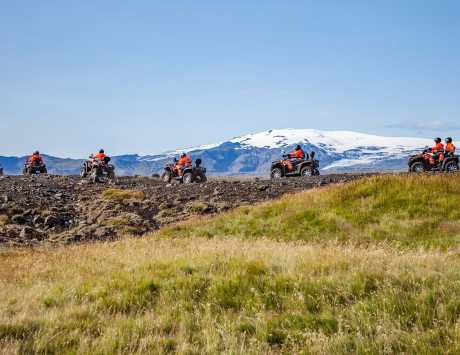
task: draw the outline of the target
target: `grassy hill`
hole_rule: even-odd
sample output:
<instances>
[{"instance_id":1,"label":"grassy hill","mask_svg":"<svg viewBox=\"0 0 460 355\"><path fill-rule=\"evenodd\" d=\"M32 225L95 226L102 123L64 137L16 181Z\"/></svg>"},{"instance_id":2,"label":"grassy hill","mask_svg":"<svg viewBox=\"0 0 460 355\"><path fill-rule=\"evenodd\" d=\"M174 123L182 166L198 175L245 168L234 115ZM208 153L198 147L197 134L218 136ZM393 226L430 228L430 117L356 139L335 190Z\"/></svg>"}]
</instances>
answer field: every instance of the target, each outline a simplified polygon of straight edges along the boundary
<instances>
[{"instance_id":1,"label":"grassy hill","mask_svg":"<svg viewBox=\"0 0 460 355\"><path fill-rule=\"evenodd\" d=\"M181 353L186 354L247 353L460 353L460 259L458 249L460 237L460 176L400 176L376 177L340 186L288 196L277 201L240 209L214 218L200 219L170 228L143 239L127 239L119 242L34 250L5 250L0 253L0 347L6 353Z\"/></svg>"},{"instance_id":2,"label":"grassy hill","mask_svg":"<svg viewBox=\"0 0 460 355\"><path fill-rule=\"evenodd\" d=\"M197 223L175 226L162 233L172 237L183 236L220 237L231 236L252 239L263 237L282 241L297 240L312 242L338 241L343 243L366 244L382 241L396 247L456 247L460 241L460 177L448 175L428 176L405 176L387 175L367 179L321 191L309 191L255 207L246 207L210 220L203 224Z\"/></svg>"}]
</instances>

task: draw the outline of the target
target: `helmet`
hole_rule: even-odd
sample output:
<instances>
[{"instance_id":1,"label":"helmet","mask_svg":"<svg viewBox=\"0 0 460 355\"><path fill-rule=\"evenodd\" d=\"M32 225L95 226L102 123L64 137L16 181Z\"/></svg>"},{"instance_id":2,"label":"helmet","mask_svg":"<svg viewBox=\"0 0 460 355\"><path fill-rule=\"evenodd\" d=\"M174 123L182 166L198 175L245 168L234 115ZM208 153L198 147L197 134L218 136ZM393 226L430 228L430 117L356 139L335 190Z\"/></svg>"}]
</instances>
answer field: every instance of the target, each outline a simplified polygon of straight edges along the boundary
<instances>
[{"instance_id":1,"label":"helmet","mask_svg":"<svg viewBox=\"0 0 460 355\"><path fill-rule=\"evenodd\" d=\"M35 155L39 155L40 154L38 150L33 153Z\"/></svg>"},{"instance_id":2,"label":"helmet","mask_svg":"<svg viewBox=\"0 0 460 355\"><path fill-rule=\"evenodd\" d=\"M104 149L100 149L99 152L100 153L104 153Z\"/></svg>"},{"instance_id":3,"label":"helmet","mask_svg":"<svg viewBox=\"0 0 460 355\"><path fill-rule=\"evenodd\" d=\"M452 138L451 137L447 137L445 140L445 142L449 144L450 143L452 143Z\"/></svg>"},{"instance_id":4,"label":"helmet","mask_svg":"<svg viewBox=\"0 0 460 355\"><path fill-rule=\"evenodd\" d=\"M295 149L296 150L301 150L302 149L300 145L297 145Z\"/></svg>"},{"instance_id":5,"label":"helmet","mask_svg":"<svg viewBox=\"0 0 460 355\"><path fill-rule=\"evenodd\" d=\"M186 153L182 153L181 155L181 159L182 158L186 157Z\"/></svg>"},{"instance_id":6,"label":"helmet","mask_svg":"<svg viewBox=\"0 0 460 355\"><path fill-rule=\"evenodd\" d=\"M438 143L436 144L441 143L442 139L441 141L441 138L438 137L434 139L435 143Z\"/></svg>"}]
</instances>

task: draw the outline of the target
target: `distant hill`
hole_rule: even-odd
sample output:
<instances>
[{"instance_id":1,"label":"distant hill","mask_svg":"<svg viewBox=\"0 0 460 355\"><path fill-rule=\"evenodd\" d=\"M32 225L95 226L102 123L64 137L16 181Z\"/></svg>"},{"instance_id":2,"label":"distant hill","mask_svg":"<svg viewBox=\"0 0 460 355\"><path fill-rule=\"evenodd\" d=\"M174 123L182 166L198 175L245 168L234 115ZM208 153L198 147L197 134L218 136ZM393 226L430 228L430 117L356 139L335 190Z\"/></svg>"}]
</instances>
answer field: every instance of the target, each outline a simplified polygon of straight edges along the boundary
<instances>
[{"instance_id":1,"label":"distant hill","mask_svg":"<svg viewBox=\"0 0 460 355\"><path fill-rule=\"evenodd\" d=\"M150 175L161 171L164 165L174 157L184 151L190 153L193 158L201 158L210 174L221 175L239 175L243 174L262 175L267 175L272 161L279 158L284 151L289 151L297 144L301 144L306 151L315 151L320 162L322 170L332 172L381 170L397 170L406 169L407 157L432 143L430 139L401 137L386 137L347 131L324 131L309 129L282 129L262 132L239 137L223 142L145 156L133 155L123 155L113 157L113 162L116 166L118 175ZM66 175L78 174L83 160L77 159L61 158L44 155L50 173ZM20 174L26 157L0 157L0 163L4 168L6 174Z\"/></svg>"}]
</instances>

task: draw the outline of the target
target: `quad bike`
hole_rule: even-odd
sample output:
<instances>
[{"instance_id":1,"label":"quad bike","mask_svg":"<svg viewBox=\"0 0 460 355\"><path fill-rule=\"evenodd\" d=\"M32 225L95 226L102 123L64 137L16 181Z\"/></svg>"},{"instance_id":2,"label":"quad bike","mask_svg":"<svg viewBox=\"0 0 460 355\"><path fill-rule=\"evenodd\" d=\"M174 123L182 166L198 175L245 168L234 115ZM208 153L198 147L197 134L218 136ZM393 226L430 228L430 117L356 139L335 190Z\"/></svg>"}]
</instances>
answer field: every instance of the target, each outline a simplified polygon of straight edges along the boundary
<instances>
[{"instance_id":1,"label":"quad bike","mask_svg":"<svg viewBox=\"0 0 460 355\"><path fill-rule=\"evenodd\" d=\"M96 159L91 159L84 162L80 174L81 178L85 178L89 177L91 181L95 183L99 182L103 182L105 180L111 180L115 179L115 169L114 165L108 163L111 161L109 157L105 157L104 160Z\"/></svg>"},{"instance_id":2,"label":"quad bike","mask_svg":"<svg viewBox=\"0 0 460 355\"><path fill-rule=\"evenodd\" d=\"M287 155L283 155L283 159L272 162L271 169L271 179L278 179L283 177L314 176L320 176L319 167L319 161L314 159L315 155L313 151L309 158L302 160L298 162L294 165Z\"/></svg>"},{"instance_id":3,"label":"quad bike","mask_svg":"<svg viewBox=\"0 0 460 355\"><path fill-rule=\"evenodd\" d=\"M206 168L201 167L202 160L197 158L195 165L185 166L182 171L182 175L178 175L178 170L176 167L176 161L172 164L165 165L164 171L161 177L161 180L166 183L170 183L174 179L182 183L188 184L189 183L204 183L207 181L206 172Z\"/></svg>"},{"instance_id":4,"label":"quad bike","mask_svg":"<svg viewBox=\"0 0 460 355\"><path fill-rule=\"evenodd\" d=\"M430 149L426 149L421 153L417 154L410 157L408 162L409 168L409 172L419 173L423 172L432 171L455 172L459 172L459 157L454 154L446 154L442 161L438 161L433 164L433 158Z\"/></svg>"},{"instance_id":5,"label":"quad bike","mask_svg":"<svg viewBox=\"0 0 460 355\"><path fill-rule=\"evenodd\" d=\"M34 163L28 162L26 162L24 166L23 173L23 175L28 175L43 174L47 174L47 170L46 166L43 162L39 163L35 162Z\"/></svg>"}]
</instances>

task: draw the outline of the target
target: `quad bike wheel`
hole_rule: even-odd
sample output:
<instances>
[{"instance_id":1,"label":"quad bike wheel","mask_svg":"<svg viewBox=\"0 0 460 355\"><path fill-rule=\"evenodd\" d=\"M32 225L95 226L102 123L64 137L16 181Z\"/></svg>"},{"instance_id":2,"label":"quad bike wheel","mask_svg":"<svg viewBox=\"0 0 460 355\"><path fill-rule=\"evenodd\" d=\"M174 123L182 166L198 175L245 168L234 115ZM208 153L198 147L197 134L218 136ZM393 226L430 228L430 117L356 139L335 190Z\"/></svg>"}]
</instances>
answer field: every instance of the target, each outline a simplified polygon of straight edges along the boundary
<instances>
[{"instance_id":1,"label":"quad bike wheel","mask_svg":"<svg viewBox=\"0 0 460 355\"><path fill-rule=\"evenodd\" d=\"M185 172L182 178L182 182L185 184L188 184L193 183L193 174L191 172L187 172L186 174Z\"/></svg>"},{"instance_id":2,"label":"quad bike wheel","mask_svg":"<svg viewBox=\"0 0 460 355\"><path fill-rule=\"evenodd\" d=\"M115 172L113 168L110 168L107 175L108 179L113 180L115 179Z\"/></svg>"},{"instance_id":3,"label":"quad bike wheel","mask_svg":"<svg viewBox=\"0 0 460 355\"><path fill-rule=\"evenodd\" d=\"M47 168L44 166L40 168L40 173L43 174L47 174Z\"/></svg>"},{"instance_id":4,"label":"quad bike wheel","mask_svg":"<svg viewBox=\"0 0 460 355\"><path fill-rule=\"evenodd\" d=\"M85 178L89 175L87 174L92 170L88 168L88 164L85 162L81 168L80 172L80 176L81 178Z\"/></svg>"},{"instance_id":5,"label":"quad bike wheel","mask_svg":"<svg viewBox=\"0 0 460 355\"><path fill-rule=\"evenodd\" d=\"M416 162L412 164L411 164L410 168L410 172L419 173L421 173L425 171L425 168L423 163L421 162Z\"/></svg>"},{"instance_id":6,"label":"quad bike wheel","mask_svg":"<svg viewBox=\"0 0 460 355\"><path fill-rule=\"evenodd\" d=\"M278 179L282 178L282 170L279 168L273 168L271 172L271 178L274 179Z\"/></svg>"},{"instance_id":7,"label":"quad bike wheel","mask_svg":"<svg viewBox=\"0 0 460 355\"><path fill-rule=\"evenodd\" d=\"M96 168L91 171L90 178L91 182L96 183L100 182L99 174L98 172L98 168L97 170Z\"/></svg>"},{"instance_id":8,"label":"quad bike wheel","mask_svg":"<svg viewBox=\"0 0 460 355\"><path fill-rule=\"evenodd\" d=\"M446 172L458 172L459 170L459 166L457 162L455 161L451 161L446 164L445 169Z\"/></svg>"},{"instance_id":9,"label":"quad bike wheel","mask_svg":"<svg viewBox=\"0 0 460 355\"><path fill-rule=\"evenodd\" d=\"M165 170L161 177L161 180L165 183L170 183L172 179L172 175L171 171L167 170L166 172Z\"/></svg>"},{"instance_id":10,"label":"quad bike wheel","mask_svg":"<svg viewBox=\"0 0 460 355\"><path fill-rule=\"evenodd\" d=\"M198 183L204 183L208 180L207 179L206 175L202 173L198 173L195 177L195 182Z\"/></svg>"},{"instance_id":11,"label":"quad bike wheel","mask_svg":"<svg viewBox=\"0 0 460 355\"><path fill-rule=\"evenodd\" d=\"M311 168L307 166L302 168L300 173L302 177L310 176L314 175L312 174L312 170Z\"/></svg>"}]
</instances>

